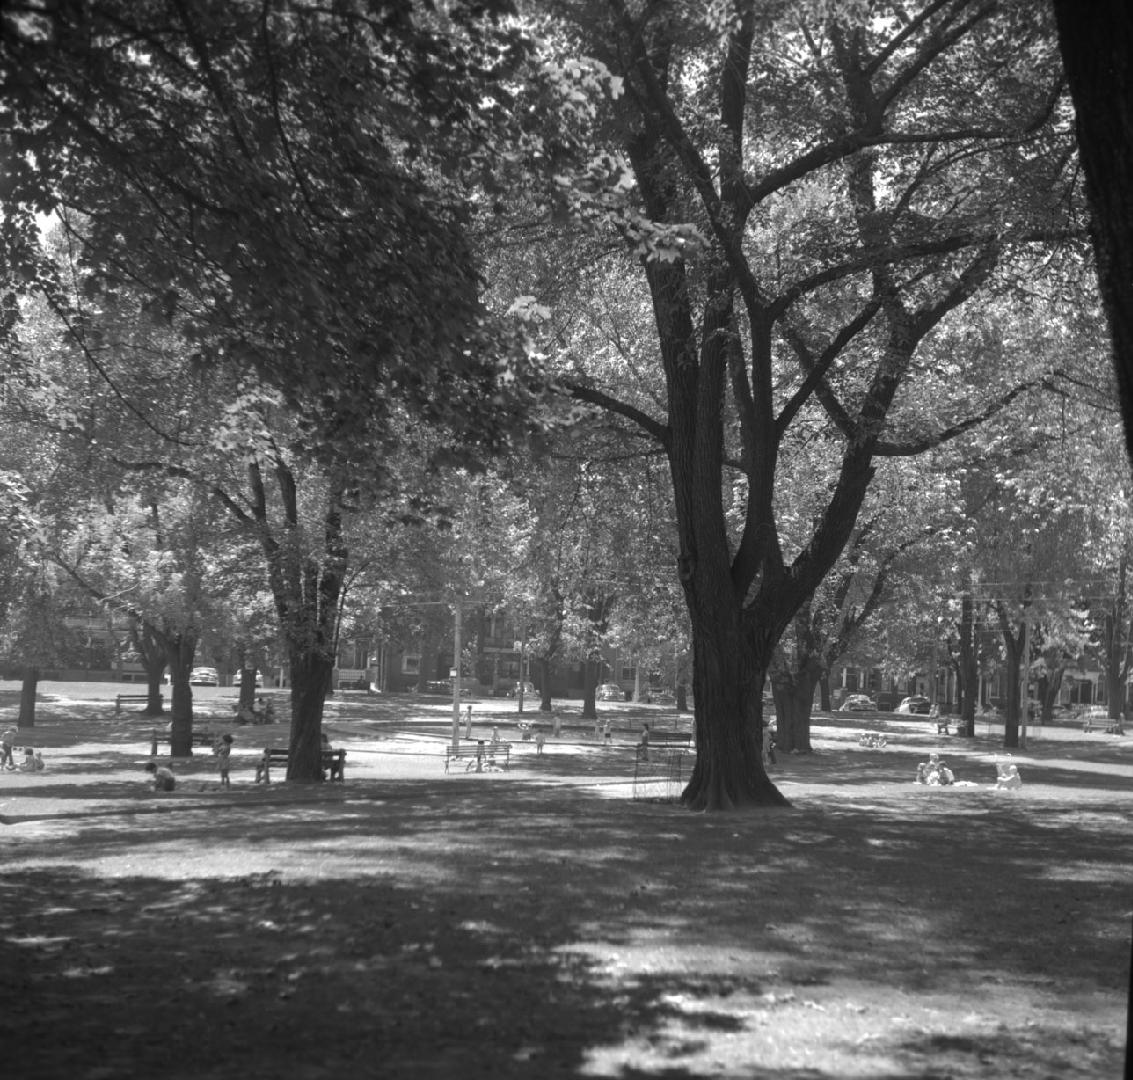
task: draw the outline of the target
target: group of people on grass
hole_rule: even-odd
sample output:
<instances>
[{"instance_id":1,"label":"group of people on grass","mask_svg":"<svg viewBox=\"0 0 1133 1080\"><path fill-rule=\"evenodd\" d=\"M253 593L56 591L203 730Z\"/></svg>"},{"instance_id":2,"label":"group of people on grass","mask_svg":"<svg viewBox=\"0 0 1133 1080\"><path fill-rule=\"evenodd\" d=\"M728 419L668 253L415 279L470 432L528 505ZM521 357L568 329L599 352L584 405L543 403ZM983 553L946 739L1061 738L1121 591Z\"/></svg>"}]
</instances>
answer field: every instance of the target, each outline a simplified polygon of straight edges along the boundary
<instances>
[{"instance_id":1,"label":"group of people on grass","mask_svg":"<svg viewBox=\"0 0 1133 1080\"><path fill-rule=\"evenodd\" d=\"M237 705L236 710L236 719L238 723L264 724L274 722L274 710L271 702L260 696L250 705Z\"/></svg>"},{"instance_id":2,"label":"group of people on grass","mask_svg":"<svg viewBox=\"0 0 1133 1080\"><path fill-rule=\"evenodd\" d=\"M40 771L45 768L41 753L30 746L23 747L24 755L23 759L18 765L15 760L14 753L16 742L19 737L17 729L8 727L0 736L0 768L9 771L24 771L31 772Z\"/></svg>"},{"instance_id":3,"label":"group of people on grass","mask_svg":"<svg viewBox=\"0 0 1133 1080\"><path fill-rule=\"evenodd\" d=\"M954 784L954 775L952 771L937 753L931 753L928 761L917 764L915 783L932 786L945 786Z\"/></svg>"},{"instance_id":4,"label":"group of people on grass","mask_svg":"<svg viewBox=\"0 0 1133 1080\"><path fill-rule=\"evenodd\" d=\"M931 753L928 761L919 763L916 772L915 783L933 786L975 786L969 782L957 782L952 771L937 753ZM1017 766L1012 762L996 760L997 775L995 789L1017 789L1023 785Z\"/></svg>"}]
</instances>

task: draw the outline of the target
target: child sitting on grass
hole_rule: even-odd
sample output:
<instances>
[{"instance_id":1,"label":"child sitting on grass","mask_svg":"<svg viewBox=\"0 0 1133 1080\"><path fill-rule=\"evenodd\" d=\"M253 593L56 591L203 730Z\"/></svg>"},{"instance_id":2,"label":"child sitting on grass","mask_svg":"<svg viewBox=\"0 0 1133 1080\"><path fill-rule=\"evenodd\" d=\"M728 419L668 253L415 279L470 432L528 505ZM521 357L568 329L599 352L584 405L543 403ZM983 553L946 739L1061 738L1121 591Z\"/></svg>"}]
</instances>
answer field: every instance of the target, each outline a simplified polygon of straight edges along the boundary
<instances>
[{"instance_id":1,"label":"child sitting on grass","mask_svg":"<svg viewBox=\"0 0 1133 1080\"><path fill-rule=\"evenodd\" d=\"M144 767L145 771L153 776L154 791L172 792L175 788L175 776L168 767L155 765L157 763L150 761Z\"/></svg>"}]
</instances>

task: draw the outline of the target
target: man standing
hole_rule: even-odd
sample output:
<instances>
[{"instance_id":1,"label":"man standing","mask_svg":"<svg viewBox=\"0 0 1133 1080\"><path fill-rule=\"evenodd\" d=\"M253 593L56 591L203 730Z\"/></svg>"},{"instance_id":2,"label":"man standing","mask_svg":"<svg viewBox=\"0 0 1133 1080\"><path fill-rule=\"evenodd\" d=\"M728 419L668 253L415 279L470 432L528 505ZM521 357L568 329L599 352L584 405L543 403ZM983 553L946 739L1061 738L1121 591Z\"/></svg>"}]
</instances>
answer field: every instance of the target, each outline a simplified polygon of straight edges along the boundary
<instances>
[{"instance_id":1,"label":"man standing","mask_svg":"<svg viewBox=\"0 0 1133 1080\"><path fill-rule=\"evenodd\" d=\"M0 768L6 768L14 771L16 767L13 756L13 748L18 735L17 729L12 728L5 730L0 738Z\"/></svg>"}]
</instances>

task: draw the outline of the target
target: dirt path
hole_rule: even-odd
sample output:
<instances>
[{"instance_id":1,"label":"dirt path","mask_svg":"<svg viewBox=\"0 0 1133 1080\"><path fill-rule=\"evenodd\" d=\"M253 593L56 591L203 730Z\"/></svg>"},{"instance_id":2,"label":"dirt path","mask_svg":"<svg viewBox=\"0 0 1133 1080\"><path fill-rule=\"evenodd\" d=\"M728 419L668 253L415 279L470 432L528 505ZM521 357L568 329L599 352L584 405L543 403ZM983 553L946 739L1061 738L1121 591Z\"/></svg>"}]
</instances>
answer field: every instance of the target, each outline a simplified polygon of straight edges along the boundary
<instances>
[{"instance_id":1,"label":"dirt path","mask_svg":"<svg viewBox=\"0 0 1133 1080\"><path fill-rule=\"evenodd\" d=\"M861 723L820 722L815 754L783 760L776 775L793 808L748 815L694 816L668 803L634 801L630 744L641 717L625 710L618 748L604 752L580 725L539 757L520 741L508 773L443 775L444 712L330 719L332 739L349 750L345 785L252 785L250 763L266 732L241 729L233 789L220 790L206 758L178 766L179 790L161 797L143 790L138 769L150 750L145 720L74 715L69 701L35 730L50 767L44 774L0 773L0 1035L6 1076L17 1078L501 1077L1066 1078L1105 1080L1121 1076L1133 897L1133 740L1050 732L1017 756L1025 787L1014 793L993 790L995 743L938 739L923 723L886 724L889 745L874 751L856 745ZM965 787L927 790L910 784L914 763L942 745Z\"/></svg>"}]
</instances>

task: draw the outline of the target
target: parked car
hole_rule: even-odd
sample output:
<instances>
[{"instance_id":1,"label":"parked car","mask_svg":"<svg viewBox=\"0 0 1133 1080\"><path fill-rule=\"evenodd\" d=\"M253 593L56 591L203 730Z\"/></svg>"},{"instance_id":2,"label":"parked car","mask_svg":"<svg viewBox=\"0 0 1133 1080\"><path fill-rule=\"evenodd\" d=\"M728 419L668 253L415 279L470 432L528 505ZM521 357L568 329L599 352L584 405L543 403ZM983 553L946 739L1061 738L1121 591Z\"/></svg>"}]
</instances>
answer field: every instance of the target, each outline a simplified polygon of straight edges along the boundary
<instances>
[{"instance_id":1,"label":"parked car","mask_svg":"<svg viewBox=\"0 0 1133 1080\"><path fill-rule=\"evenodd\" d=\"M625 701L625 694L621 686L615 683L600 684L596 689L596 700L603 701Z\"/></svg>"},{"instance_id":2,"label":"parked car","mask_svg":"<svg viewBox=\"0 0 1133 1080\"><path fill-rule=\"evenodd\" d=\"M922 695L912 695L903 699L894 711L898 713L928 715L931 709L931 703L928 698Z\"/></svg>"},{"instance_id":3,"label":"parked car","mask_svg":"<svg viewBox=\"0 0 1133 1080\"><path fill-rule=\"evenodd\" d=\"M237 687L242 686L242 670L238 669L234 674L232 684ZM255 685L258 687L263 685L263 675L258 671L256 671L255 678Z\"/></svg>"},{"instance_id":4,"label":"parked car","mask_svg":"<svg viewBox=\"0 0 1133 1080\"><path fill-rule=\"evenodd\" d=\"M538 697L538 692L533 683L529 681L516 681L508 692L509 697L517 698L521 687L525 699Z\"/></svg>"},{"instance_id":5,"label":"parked car","mask_svg":"<svg viewBox=\"0 0 1133 1080\"><path fill-rule=\"evenodd\" d=\"M845 699L840 707L840 711L845 712L876 711L877 707L876 703L866 695L856 694L851 694Z\"/></svg>"},{"instance_id":6,"label":"parked car","mask_svg":"<svg viewBox=\"0 0 1133 1080\"><path fill-rule=\"evenodd\" d=\"M201 667L192 669L190 676L190 684L195 685L219 686L219 678L217 669L212 667Z\"/></svg>"}]
</instances>

